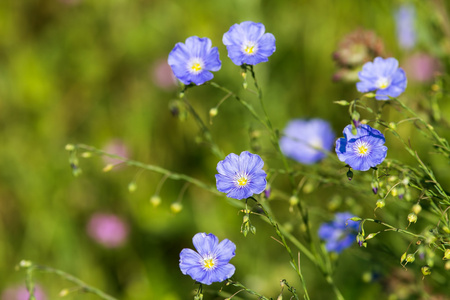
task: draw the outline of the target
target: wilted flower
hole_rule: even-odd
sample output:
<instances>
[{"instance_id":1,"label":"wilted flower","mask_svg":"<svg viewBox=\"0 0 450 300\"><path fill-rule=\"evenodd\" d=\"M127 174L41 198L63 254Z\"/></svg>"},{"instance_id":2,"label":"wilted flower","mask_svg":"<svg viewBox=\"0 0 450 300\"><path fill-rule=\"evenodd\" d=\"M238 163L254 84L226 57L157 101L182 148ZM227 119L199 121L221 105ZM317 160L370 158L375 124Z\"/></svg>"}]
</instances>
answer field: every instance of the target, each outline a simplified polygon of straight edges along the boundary
<instances>
[{"instance_id":1,"label":"wilted flower","mask_svg":"<svg viewBox=\"0 0 450 300\"><path fill-rule=\"evenodd\" d=\"M284 155L297 161L304 164L312 164L317 162L324 158L326 155L325 151L330 151L333 146L335 135L329 123L321 119L315 119L307 120L297 119L289 122L284 131L284 135L280 140L280 148Z\"/></svg>"},{"instance_id":2,"label":"wilted flower","mask_svg":"<svg viewBox=\"0 0 450 300\"><path fill-rule=\"evenodd\" d=\"M254 65L259 63L268 61L268 57L272 55L276 49L275 42L275 37L270 33L265 33L265 26L261 23L255 23L250 21L246 21L239 24L235 24L230 27L229 31L224 34L222 39L224 44L227 48L228 54L233 63L239 66L243 64Z\"/></svg>"},{"instance_id":3,"label":"wilted flower","mask_svg":"<svg viewBox=\"0 0 450 300\"><path fill-rule=\"evenodd\" d=\"M384 45L382 40L376 36L376 35L373 31L358 29L348 34L339 42L338 49L333 53L333 57L339 69L333 76L333 80L337 81L344 80L342 81L355 82L358 80L358 72L363 64L374 59L376 57L384 54Z\"/></svg>"},{"instance_id":4,"label":"wilted flower","mask_svg":"<svg viewBox=\"0 0 450 300\"><path fill-rule=\"evenodd\" d=\"M401 5L395 13L396 29L397 36L400 47L404 49L410 49L414 47L416 43L416 37L415 24L416 14L414 6L410 5Z\"/></svg>"},{"instance_id":5,"label":"wilted flower","mask_svg":"<svg viewBox=\"0 0 450 300\"><path fill-rule=\"evenodd\" d=\"M355 240L359 226L359 221L355 221L349 220L355 216L348 212L347 211L342 213L336 213L334 220L330 222L322 224L319 229L318 234L320 238L326 242L326 247L327 251L331 252L335 252L339 253L350 246Z\"/></svg>"},{"instance_id":6,"label":"wilted flower","mask_svg":"<svg viewBox=\"0 0 450 300\"><path fill-rule=\"evenodd\" d=\"M231 277L235 271L235 267L228 262L235 256L236 245L228 239L224 239L221 243L214 234L198 233L193 238L193 244L197 252L191 249L186 248L181 251L180 256L180 261L179 265L183 274L191 276L195 280L203 284L209 285L214 282L221 282Z\"/></svg>"},{"instance_id":7,"label":"wilted flower","mask_svg":"<svg viewBox=\"0 0 450 300\"><path fill-rule=\"evenodd\" d=\"M356 135L352 134L352 125L347 125L344 130L344 138L341 138L336 141L336 146L335 150L340 161L347 163L353 169L361 171L366 171L375 166L383 162L387 153L387 147L384 146L385 140L384 135L379 131L366 124L364 124L356 128Z\"/></svg>"},{"instance_id":8,"label":"wilted flower","mask_svg":"<svg viewBox=\"0 0 450 300\"><path fill-rule=\"evenodd\" d=\"M1 295L1 299L4 300L28 300L30 295L26 287L24 286L15 286L17 287L12 287L5 289ZM36 299L37 300L45 300L46 298L42 288L38 285L35 285L34 288L34 293L33 293Z\"/></svg>"},{"instance_id":9,"label":"wilted flower","mask_svg":"<svg viewBox=\"0 0 450 300\"><path fill-rule=\"evenodd\" d=\"M171 67L174 74L183 84L187 85L193 83L197 85L200 85L212 79L214 75L209 71L218 71L221 67L221 62L219 58L218 47L211 47L212 45L210 38L200 38L196 36L193 36L186 39L185 43L177 43L169 55L168 59L168 63Z\"/></svg>"},{"instance_id":10,"label":"wilted flower","mask_svg":"<svg viewBox=\"0 0 450 300\"><path fill-rule=\"evenodd\" d=\"M264 163L260 156L244 150L239 156L233 153L229 154L225 159L217 164L217 171L220 173L215 175L217 188L221 192L227 193L227 197L234 198L239 200L250 197L254 194L260 194L265 190L267 182L266 179L267 174L262 169Z\"/></svg>"},{"instance_id":11,"label":"wilted flower","mask_svg":"<svg viewBox=\"0 0 450 300\"><path fill-rule=\"evenodd\" d=\"M364 93L376 90L376 100L389 100L389 97L397 97L406 89L407 83L407 79L404 70L398 67L398 61L394 58L390 58L384 59L380 57L376 57L373 62L367 62L363 67L362 71L358 73L360 81L356 85L358 91Z\"/></svg>"},{"instance_id":12,"label":"wilted flower","mask_svg":"<svg viewBox=\"0 0 450 300\"><path fill-rule=\"evenodd\" d=\"M128 235L128 227L124 221L117 216L113 214L101 213L95 213L91 218L87 226L87 230L89 235L96 241L100 244L108 248L114 248L122 245L125 241Z\"/></svg>"}]
</instances>

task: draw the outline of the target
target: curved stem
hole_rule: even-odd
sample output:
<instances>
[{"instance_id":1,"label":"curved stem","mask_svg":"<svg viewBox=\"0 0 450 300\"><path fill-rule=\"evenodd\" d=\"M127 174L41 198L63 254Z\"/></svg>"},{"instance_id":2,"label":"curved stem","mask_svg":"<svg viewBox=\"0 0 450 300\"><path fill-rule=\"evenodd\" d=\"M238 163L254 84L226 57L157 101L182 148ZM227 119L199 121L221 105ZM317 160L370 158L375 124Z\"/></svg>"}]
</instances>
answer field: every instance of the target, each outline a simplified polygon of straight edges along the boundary
<instances>
[{"instance_id":1,"label":"curved stem","mask_svg":"<svg viewBox=\"0 0 450 300\"><path fill-rule=\"evenodd\" d=\"M193 184L210 192L217 195L223 195L216 188L201 181L192 177L186 175L173 172L155 165L145 164L141 162L129 159L128 158L108 153L104 151L91 146L86 145L82 144L73 145L75 151L80 149L94 153L98 155L101 155L122 160L126 164L130 166L135 166L147 170L159 173L165 175L169 178L173 180L183 180Z\"/></svg>"},{"instance_id":2,"label":"curved stem","mask_svg":"<svg viewBox=\"0 0 450 300\"><path fill-rule=\"evenodd\" d=\"M98 289L87 284L81 280L63 271L49 267L45 266L37 265L29 261L21 261L19 266L27 271L27 286L29 290L30 294L30 299L34 299L33 291L32 289L33 285L31 279L33 270L38 270L43 272L52 273L57 275L77 285L84 292L90 293L94 294L103 299L108 300L117 300L117 299L109 295Z\"/></svg>"}]
</instances>

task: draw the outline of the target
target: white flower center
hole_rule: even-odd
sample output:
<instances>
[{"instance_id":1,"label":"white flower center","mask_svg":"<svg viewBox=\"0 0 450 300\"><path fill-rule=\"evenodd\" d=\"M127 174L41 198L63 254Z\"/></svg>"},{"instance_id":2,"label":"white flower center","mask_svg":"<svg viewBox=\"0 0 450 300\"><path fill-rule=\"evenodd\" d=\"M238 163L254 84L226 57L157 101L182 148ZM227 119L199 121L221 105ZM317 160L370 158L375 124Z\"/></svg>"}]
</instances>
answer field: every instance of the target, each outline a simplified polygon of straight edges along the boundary
<instances>
[{"instance_id":1,"label":"white flower center","mask_svg":"<svg viewBox=\"0 0 450 300\"><path fill-rule=\"evenodd\" d=\"M322 149L323 147L323 143L321 139L317 138L316 138L309 141L309 145L315 150Z\"/></svg>"},{"instance_id":2,"label":"white flower center","mask_svg":"<svg viewBox=\"0 0 450 300\"><path fill-rule=\"evenodd\" d=\"M202 71L203 67L204 69L204 64L202 59L198 58L193 58L189 60L188 65L188 71L192 74L197 74Z\"/></svg>"},{"instance_id":3,"label":"white flower center","mask_svg":"<svg viewBox=\"0 0 450 300\"><path fill-rule=\"evenodd\" d=\"M256 53L257 49L258 51L257 44L254 42L248 41L243 44L243 52L248 55L252 55Z\"/></svg>"},{"instance_id":4,"label":"white flower center","mask_svg":"<svg viewBox=\"0 0 450 300\"><path fill-rule=\"evenodd\" d=\"M379 89L385 89L390 86L391 82L390 78L382 77L377 80L376 85Z\"/></svg>"},{"instance_id":5,"label":"white flower center","mask_svg":"<svg viewBox=\"0 0 450 300\"><path fill-rule=\"evenodd\" d=\"M359 140L355 142L354 149L355 153L360 157L364 157L370 154L370 145L366 142Z\"/></svg>"},{"instance_id":6,"label":"white flower center","mask_svg":"<svg viewBox=\"0 0 450 300\"><path fill-rule=\"evenodd\" d=\"M203 258L203 260L202 265L203 263L203 267L205 270L209 270L214 269L217 262L215 258L210 255L209 255Z\"/></svg>"},{"instance_id":7,"label":"white flower center","mask_svg":"<svg viewBox=\"0 0 450 300\"><path fill-rule=\"evenodd\" d=\"M245 187L249 182L249 178L247 174L243 173L244 174L240 174L236 175L235 180L235 185L238 187Z\"/></svg>"}]
</instances>

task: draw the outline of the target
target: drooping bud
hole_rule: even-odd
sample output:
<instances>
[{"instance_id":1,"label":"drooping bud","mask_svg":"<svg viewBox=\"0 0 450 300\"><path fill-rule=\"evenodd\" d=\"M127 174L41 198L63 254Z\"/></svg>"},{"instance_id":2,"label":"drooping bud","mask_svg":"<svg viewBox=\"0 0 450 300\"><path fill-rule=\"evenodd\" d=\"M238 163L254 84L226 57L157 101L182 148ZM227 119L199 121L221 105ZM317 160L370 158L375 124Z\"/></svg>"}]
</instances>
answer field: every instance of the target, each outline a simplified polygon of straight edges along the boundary
<instances>
[{"instance_id":1,"label":"drooping bud","mask_svg":"<svg viewBox=\"0 0 450 300\"><path fill-rule=\"evenodd\" d=\"M209 112L210 118L211 118L215 117L218 113L218 109L215 107L213 108L211 108Z\"/></svg>"},{"instance_id":2,"label":"drooping bud","mask_svg":"<svg viewBox=\"0 0 450 300\"><path fill-rule=\"evenodd\" d=\"M419 214L420 213L422 209L421 205L417 203L418 204L413 205L412 210L415 214Z\"/></svg>"},{"instance_id":3,"label":"drooping bud","mask_svg":"<svg viewBox=\"0 0 450 300\"><path fill-rule=\"evenodd\" d=\"M385 205L385 200L383 199L379 199L378 201L377 199L376 206L378 208L383 208Z\"/></svg>"},{"instance_id":4,"label":"drooping bud","mask_svg":"<svg viewBox=\"0 0 450 300\"><path fill-rule=\"evenodd\" d=\"M360 247L365 246L363 247L367 247L367 243L365 243L365 239L363 235L360 233L359 233L356 238L356 240Z\"/></svg>"},{"instance_id":5,"label":"drooping bud","mask_svg":"<svg viewBox=\"0 0 450 300\"><path fill-rule=\"evenodd\" d=\"M85 152L84 152L80 155L84 158L87 158L92 157L92 153L87 151Z\"/></svg>"},{"instance_id":6,"label":"drooping bud","mask_svg":"<svg viewBox=\"0 0 450 300\"><path fill-rule=\"evenodd\" d=\"M403 260L404 262L407 256L407 253L406 252L402 254L400 261L400 263L403 263Z\"/></svg>"},{"instance_id":7,"label":"drooping bud","mask_svg":"<svg viewBox=\"0 0 450 300\"><path fill-rule=\"evenodd\" d=\"M292 195L289 199L289 204L292 206L294 206L298 204L299 203L299 199L298 198L296 195Z\"/></svg>"},{"instance_id":8,"label":"drooping bud","mask_svg":"<svg viewBox=\"0 0 450 300\"><path fill-rule=\"evenodd\" d=\"M346 175L347 175L348 180L351 181L353 177L353 171L352 173L351 169L349 169Z\"/></svg>"},{"instance_id":9,"label":"drooping bud","mask_svg":"<svg viewBox=\"0 0 450 300\"><path fill-rule=\"evenodd\" d=\"M175 202L171 204L170 208L172 212L176 214L177 213L179 213L182 209L183 208L182 204L178 202Z\"/></svg>"},{"instance_id":10,"label":"drooping bud","mask_svg":"<svg viewBox=\"0 0 450 300\"><path fill-rule=\"evenodd\" d=\"M266 199L269 199L271 194L271 188L270 184L267 184L265 191L264 189L264 194Z\"/></svg>"},{"instance_id":11,"label":"drooping bud","mask_svg":"<svg viewBox=\"0 0 450 300\"><path fill-rule=\"evenodd\" d=\"M132 193L137 189L137 185L135 181L133 181L129 183L128 186L128 190L131 194Z\"/></svg>"},{"instance_id":12,"label":"drooping bud","mask_svg":"<svg viewBox=\"0 0 450 300\"><path fill-rule=\"evenodd\" d=\"M421 269L421 271L424 276L430 275L431 273L431 269L430 267L425 265L426 266L422 266Z\"/></svg>"},{"instance_id":13,"label":"drooping bud","mask_svg":"<svg viewBox=\"0 0 450 300\"><path fill-rule=\"evenodd\" d=\"M107 164L102 170L103 172L107 172L111 171L114 167L114 165L112 164Z\"/></svg>"},{"instance_id":14,"label":"drooping bud","mask_svg":"<svg viewBox=\"0 0 450 300\"><path fill-rule=\"evenodd\" d=\"M159 206L161 202L161 198L157 195L153 195L150 199L150 203L154 206L152 207L156 207Z\"/></svg>"},{"instance_id":15,"label":"drooping bud","mask_svg":"<svg viewBox=\"0 0 450 300\"><path fill-rule=\"evenodd\" d=\"M450 249L446 249L444 253L443 261L444 260L449 260L450 258Z\"/></svg>"},{"instance_id":16,"label":"drooping bud","mask_svg":"<svg viewBox=\"0 0 450 300\"><path fill-rule=\"evenodd\" d=\"M411 263L415 261L415 257L414 254L408 254L406 257L406 262Z\"/></svg>"},{"instance_id":17,"label":"drooping bud","mask_svg":"<svg viewBox=\"0 0 450 300\"><path fill-rule=\"evenodd\" d=\"M374 181L376 180L372 181L371 185L373 193L376 194L377 194L378 190L378 181Z\"/></svg>"},{"instance_id":18,"label":"drooping bud","mask_svg":"<svg viewBox=\"0 0 450 300\"><path fill-rule=\"evenodd\" d=\"M417 221L417 215L414 213L410 213L407 218L410 224L411 223L416 223Z\"/></svg>"}]
</instances>

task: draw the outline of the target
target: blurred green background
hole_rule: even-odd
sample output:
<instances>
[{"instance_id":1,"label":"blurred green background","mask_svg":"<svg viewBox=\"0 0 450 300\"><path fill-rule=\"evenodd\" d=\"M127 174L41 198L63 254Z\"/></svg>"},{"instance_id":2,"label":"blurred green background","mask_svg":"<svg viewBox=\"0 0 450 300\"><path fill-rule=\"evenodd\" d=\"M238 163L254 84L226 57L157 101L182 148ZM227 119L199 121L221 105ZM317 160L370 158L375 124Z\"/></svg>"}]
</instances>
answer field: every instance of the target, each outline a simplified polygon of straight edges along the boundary
<instances>
[{"instance_id":1,"label":"blurred green background","mask_svg":"<svg viewBox=\"0 0 450 300\"><path fill-rule=\"evenodd\" d=\"M25 273L14 269L20 260L25 259L66 271L120 299L190 299L196 286L188 276L182 275L178 267L179 253L182 248L192 248L191 239L196 232L214 233L220 240L228 238L237 244L236 256L231 262L237 267L235 278L266 296L276 297L280 290L279 281L285 278L300 290L300 285L281 246L269 237L275 233L268 225L254 217L258 233L244 238L240 232L242 217L225 199L191 186L180 199L183 182L167 180L159 193L163 203L155 208L149 201L163 176L129 167L117 168L105 173L101 169L108 163L98 157L80 158L81 176L76 178L72 174L64 146L69 143L84 143L103 149L114 140L127 149L128 157L192 176L213 185L217 159L201 139L201 135L191 116L183 121L172 114L168 106L177 98L178 91L166 63L168 54L177 42L183 42L189 36L209 37L220 52L223 68L214 75L217 82L244 95L257 106L255 97L242 91L239 70L228 58L221 37L233 24L248 20L262 22L277 39L277 50L268 62L255 67L269 113L275 127L281 130L291 118L318 117L329 120L338 137L350 120L346 108L333 104L335 100L358 98L354 83L332 82L332 76L338 69L332 57L343 37L358 28L372 30L384 43L384 55L398 58L401 65L412 54L425 53L439 60L442 73L447 69L450 46L448 20L449 4L444 1L315 1L219 0L215 1L111 0L1 0L0 5L0 276L0 291L24 285ZM397 262L410 241L393 234L386 234L370 249L360 249L355 245L340 256L335 280L347 299L385 299L394 290L425 286L431 293L448 294L448 272L437 275L429 281L423 281L417 272L405 273ZM261 129L244 108L230 98L220 108L210 127L214 140L225 153L239 153L254 146L250 133ZM335 210L365 213L370 217L377 198L369 193L360 195L341 187L320 187L301 198L310 207L314 228L333 217L328 211L331 199L341 203ZM127 225L129 235L122 246L115 248L104 247L89 236L87 229L90 218L98 212L118 215ZM397 41L394 14L399 5L411 2L417 9L417 45L412 49L402 50ZM431 164L444 187L449 188L448 162L430 154L430 144L410 127L405 126L404 131L427 164ZM208 125L208 111L225 95L209 85L189 90L188 99ZM305 257L302 268L312 299L329 299L335 297L319 273ZM416 109L427 108L433 79L423 82L410 80L402 99ZM59 291L74 285L51 274L36 273L36 281L49 299L58 299ZM291 219L286 191L272 201L280 217ZM270 164L280 164L264 134L257 142ZM398 142L388 142L389 156L414 163ZM442 117L450 114L450 102L439 101ZM93 295L71 293L68 299L98 299ZM397 272L401 273L401 284L392 288L388 283ZM436 124L439 132L449 138L448 126L443 121ZM170 204L182 200L183 210L173 214ZM130 194L126 186L136 178L137 190ZM287 187L281 176L273 184L280 189ZM393 216L392 222L398 217L403 228L407 225L404 215ZM286 224L297 234L299 221ZM219 290L223 285L214 283L211 290ZM216 298L205 291L205 299ZM387 119L398 118L393 111ZM336 170L345 179L345 170ZM411 205L399 204L406 211ZM309 169L294 162L296 168ZM408 293L404 299L416 299ZM239 297L254 299L241 293Z\"/></svg>"}]
</instances>

